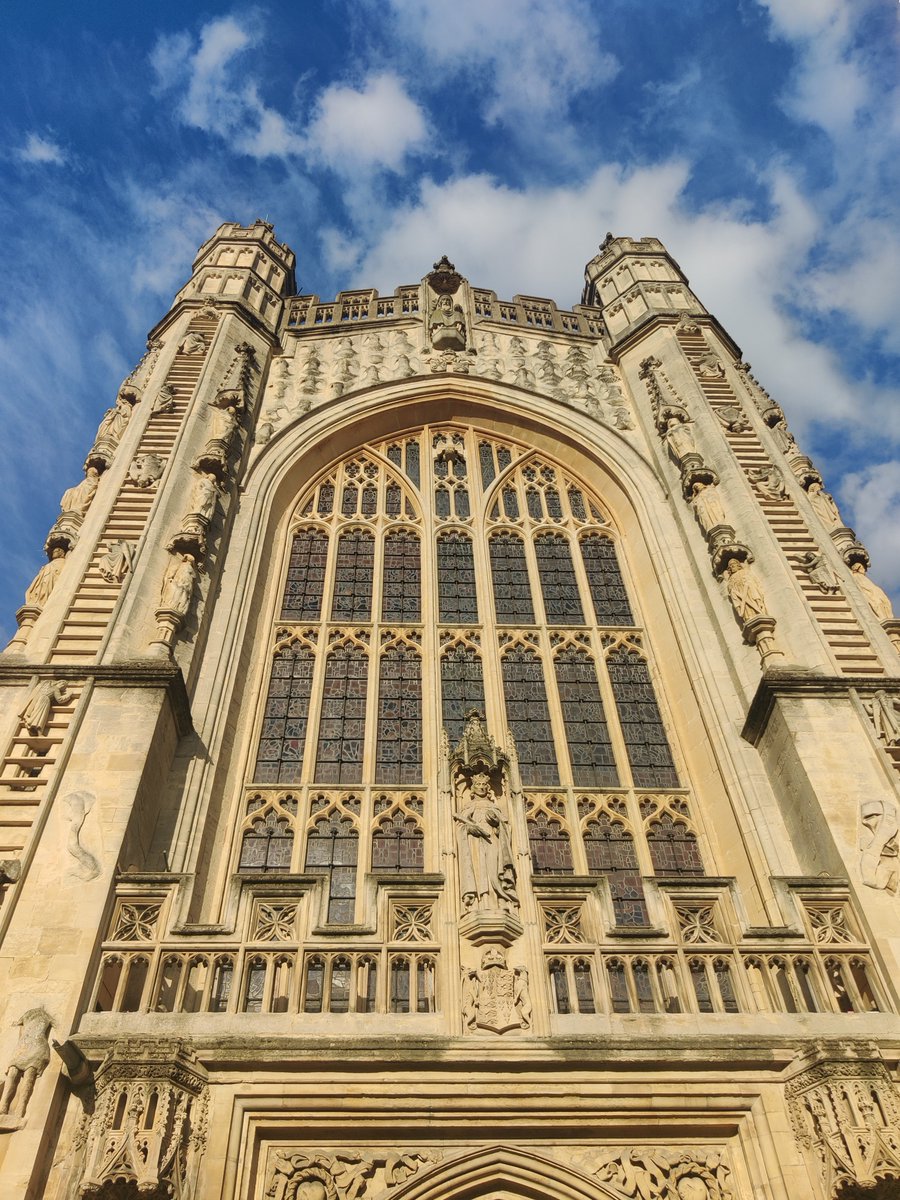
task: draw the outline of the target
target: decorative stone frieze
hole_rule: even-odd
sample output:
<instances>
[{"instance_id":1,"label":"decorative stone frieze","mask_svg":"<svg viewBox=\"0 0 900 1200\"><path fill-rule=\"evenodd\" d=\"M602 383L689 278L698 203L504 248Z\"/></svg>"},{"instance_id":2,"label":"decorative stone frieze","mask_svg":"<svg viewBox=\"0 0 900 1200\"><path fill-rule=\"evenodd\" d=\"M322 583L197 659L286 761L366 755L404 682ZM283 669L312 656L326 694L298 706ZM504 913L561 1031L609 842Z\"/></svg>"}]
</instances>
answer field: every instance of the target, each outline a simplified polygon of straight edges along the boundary
<instances>
[{"instance_id":1,"label":"decorative stone frieze","mask_svg":"<svg viewBox=\"0 0 900 1200\"><path fill-rule=\"evenodd\" d=\"M730 1200L733 1195L730 1170L720 1150L670 1149L655 1147L628 1148L610 1159L593 1172L600 1181L623 1196L640 1200Z\"/></svg>"},{"instance_id":2,"label":"decorative stone frieze","mask_svg":"<svg viewBox=\"0 0 900 1200\"><path fill-rule=\"evenodd\" d=\"M367 1153L351 1149L345 1149L334 1155L294 1148L274 1150L270 1156L265 1182L265 1197L274 1200L362 1200L363 1196L380 1194L397 1186L418 1173L424 1165L438 1161L439 1155L433 1151Z\"/></svg>"}]
</instances>

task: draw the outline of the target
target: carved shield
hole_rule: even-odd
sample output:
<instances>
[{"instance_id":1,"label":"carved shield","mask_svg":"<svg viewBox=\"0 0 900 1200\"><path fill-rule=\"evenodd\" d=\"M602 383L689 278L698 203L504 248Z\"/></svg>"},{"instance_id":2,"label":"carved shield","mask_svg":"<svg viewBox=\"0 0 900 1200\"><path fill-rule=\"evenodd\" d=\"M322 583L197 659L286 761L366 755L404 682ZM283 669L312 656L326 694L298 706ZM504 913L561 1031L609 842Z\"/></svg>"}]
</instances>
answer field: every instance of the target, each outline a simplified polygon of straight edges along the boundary
<instances>
[{"instance_id":1,"label":"carved shield","mask_svg":"<svg viewBox=\"0 0 900 1200\"><path fill-rule=\"evenodd\" d=\"M476 1021L478 1027L501 1033L521 1026L521 1019L516 1010L515 983L515 975L513 970L498 967L494 967L486 971L479 972L478 1011Z\"/></svg>"}]
</instances>

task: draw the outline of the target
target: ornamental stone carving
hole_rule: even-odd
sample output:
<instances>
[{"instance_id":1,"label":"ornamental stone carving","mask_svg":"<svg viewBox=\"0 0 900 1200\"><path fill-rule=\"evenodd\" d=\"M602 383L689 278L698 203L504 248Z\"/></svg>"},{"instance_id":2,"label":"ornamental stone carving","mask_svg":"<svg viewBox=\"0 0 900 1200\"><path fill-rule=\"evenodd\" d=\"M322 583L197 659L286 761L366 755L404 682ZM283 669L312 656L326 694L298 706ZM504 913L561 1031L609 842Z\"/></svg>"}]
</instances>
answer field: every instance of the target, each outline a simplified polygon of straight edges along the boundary
<instances>
[{"instance_id":1,"label":"ornamental stone carving","mask_svg":"<svg viewBox=\"0 0 900 1200\"><path fill-rule=\"evenodd\" d=\"M875 889L896 892L898 888L898 830L900 826L900 815L896 806L889 798L877 797L862 802L860 808L860 872L864 885Z\"/></svg>"},{"instance_id":2,"label":"ornamental stone carving","mask_svg":"<svg viewBox=\"0 0 900 1200\"><path fill-rule=\"evenodd\" d=\"M85 470L92 466L100 472L107 468L130 421L134 405L140 401L140 393L138 389L126 383L121 387L114 406L106 411L98 427L93 445L85 461Z\"/></svg>"},{"instance_id":3,"label":"ornamental stone carving","mask_svg":"<svg viewBox=\"0 0 900 1200\"><path fill-rule=\"evenodd\" d=\"M0 1131L11 1131L24 1126L27 1107L37 1081L50 1061L49 1032L53 1025L53 1019L41 1006L24 1012L15 1024L20 1030L17 1044L8 1065L0 1101Z\"/></svg>"},{"instance_id":4,"label":"ornamental stone carving","mask_svg":"<svg viewBox=\"0 0 900 1200\"><path fill-rule=\"evenodd\" d=\"M892 604L886 593L868 577L866 566L862 561L854 561L850 568L857 586L863 595L876 618L883 623L894 619Z\"/></svg>"},{"instance_id":5,"label":"ornamental stone carving","mask_svg":"<svg viewBox=\"0 0 900 1200\"><path fill-rule=\"evenodd\" d=\"M466 317L461 306L453 300L463 281L452 263L444 255L434 266L433 270L426 278L430 297L428 315L428 329L431 345L437 352L459 352L466 350L468 337Z\"/></svg>"},{"instance_id":6,"label":"ornamental stone carving","mask_svg":"<svg viewBox=\"0 0 900 1200\"><path fill-rule=\"evenodd\" d=\"M863 705L871 719L877 736L888 747L900 746L900 698L890 694L882 688L863 701Z\"/></svg>"},{"instance_id":7,"label":"ornamental stone carving","mask_svg":"<svg viewBox=\"0 0 900 1200\"><path fill-rule=\"evenodd\" d=\"M714 405L713 411L720 422L727 431L734 433L743 433L750 429L749 421L741 408L737 405Z\"/></svg>"},{"instance_id":8,"label":"ornamental stone carving","mask_svg":"<svg viewBox=\"0 0 900 1200\"><path fill-rule=\"evenodd\" d=\"M815 480L807 486L807 496L815 512L826 528L831 529L841 527L843 523L839 510L831 495L825 491L821 483Z\"/></svg>"},{"instance_id":9,"label":"ornamental stone carving","mask_svg":"<svg viewBox=\"0 0 900 1200\"><path fill-rule=\"evenodd\" d=\"M528 992L528 977L525 967L508 968L505 949L500 946L488 946L482 953L480 969L463 970L462 983L462 1015L465 1028L469 1030L481 1029L500 1034L515 1029L529 1029L531 1025L531 1004Z\"/></svg>"},{"instance_id":10,"label":"ornamental stone carving","mask_svg":"<svg viewBox=\"0 0 900 1200\"><path fill-rule=\"evenodd\" d=\"M61 515L68 514L83 518L93 499L99 483L99 471L94 467L87 467L85 474L85 478L78 484L66 490L61 497L60 504Z\"/></svg>"},{"instance_id":11,"label":"ornamental stone carving","mask_svg":"<svg viewBox=\"0 0 900 1200\"><path fill-rule=\"evenodd\" d=\"M192 1200L197 1196L199 1167L207 1142L207 1078L192 1053L179 1041L158 1039L151 1041L119 1041L95 1073L96 1099L85 1133L81 1167L78 1171L78 1194L84 1197L105 1197L118 1194L117 1187L125 1195L177 1196L181 1200Z\"/></svg>"},{"instance_id":12,"label":"ornamental stone carving","mask_svg":"<svg viewBox=\"0 0 900 1200\"><path fill-rule=\"evenodd\" d=\"M788 497L784 477L775 465L765 465L752 470L749 474L750 480L764 499L775 501L786 501Z\"/></svg>"},{"instance_id":13,"label":"ornamental stone carving","mask_svg":"<svg viewBox=\"0 0 900 1200\"><path fill-rule=\"evenodd\" d=\"M69 826L66 838L66 849L76 864L69 873L76 879L87 882L97 877L101 872L100 865L92 853L82 844L81 837L84 823L95 802L95 795L86 791L76 791L65 796L62 801L62 808L65 820Z\"/></svg>"},{"instance_id":14,"label":"ornamental stone carving","mask_svg":"<svg viewBox=\"0 0 900 1200\"><path fill-rule=\"evenodd\" d=\"M363 1153L352 1149L342 1150L333 1155L293 1148L275 1150L270 1154L264 1195L272 1200L361 1200L367 1193L376 1194L401 1184L418 1172L422 1165L435 1162L438 1156L432 1151Z\"/></svg>"},{"instance_id":15,"label":"ornamental stone carving","mask_svg":"<svg viewBox=\"0 0 900 1200\"><path fill-rule=\"evenodd\" d=\"M823 1061L824 1048L815 1053L819 1060L789 1081L785 1089L794 1135L806 1161L811 1176L826 1200L838 1196L843 1188L871 1188L883 1180L900 1180L900 1105L896 1089L881 1058L850 1057L852 1050L848 1046L845 1057L838 1057L840 1051ZM872 1053L866 1046L862 1053Z\"/></svg>"},{"instance_id":16,"label":"ornamental stone carving","mask_svg":"<svg viewBox=\"0 0 900 1200\"><path fill-rule=\"evenodd\" d=\"M50 596L65 564L67 550L60 546L56 546L51 551L50 561L42 567L25 592L25 604L39 610L43 608Z\"/></svg>"},{"instance_id":17,"label":"ornamental stone carving","mask_svg":"<svg viewBox=\"0 0 900 1200\"><path fill-rule=\"evenodd\" d=\"M165 461L157 455L152 453L146 453L134 459L129 468L128 479L136 486L142 489L147 489L156 484L163 472L165 465Z\"/></svg>"},{"instance_id":18,"label":"ornamental stone carving","mask_svg":"<svg viewBox=\"0 0 900 1200\"><path fill-rule=\"evenodd\" d=\"M108 545L106 553L102 556L98 564L98 569L103 578L109 582L120 583L131 570L133 566L134 548L132 544L124 540L119 540Z\"/></svg>"},{"instance_id":19,"label":"ornamental stone carving","mask_svg":"<svg viewBox=\"0 0 900 1200\"><path fill-rule=\"evenodd\" d=\"M596 1178L622 1195L639 1200L732 1200L731 1172L720 1151L687 1149L670 1150L655 1148L631 1148L610 1159L595 1171Z\"/></svg>"},{"instance_id":20,"label":"ornamental stone carving","mask_svg":"<svg viewBox=\"0 0 900 1200\"><path fill-rule=\"evenodd\" d=\"M204 337L196 331L191 331L185 337L179 344L177 348L177 353L189 356L195 356L205 354L207 347L207 343Z\"/></svg>"},{"instance_id":21,"label":"ornamental stone carving","mask_svg":"<svg viewBox=\"0 0 900 1200\"><path fill-rule=\"evenodd\" d=\"M764 593L746 557L734 557L728 559L724 569L724 576L726 591L738 621L742 628L745 641L756 646L764 666L772 657L781 656L782 652L776 645L774 637L775 619L767 613Z\"/></svg>"}]
</instances>

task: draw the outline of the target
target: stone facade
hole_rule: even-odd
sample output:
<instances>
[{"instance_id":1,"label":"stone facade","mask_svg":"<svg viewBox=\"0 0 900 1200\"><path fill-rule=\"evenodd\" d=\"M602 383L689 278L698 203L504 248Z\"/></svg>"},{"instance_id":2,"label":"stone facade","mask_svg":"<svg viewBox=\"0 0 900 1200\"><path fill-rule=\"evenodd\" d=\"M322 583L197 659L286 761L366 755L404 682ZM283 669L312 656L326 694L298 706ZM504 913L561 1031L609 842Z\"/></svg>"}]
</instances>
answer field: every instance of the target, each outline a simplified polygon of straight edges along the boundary
<instances>
[{"instance_id":1,"label":"stone facade","mask_svg":"<svg viewBox=\"0 0 900 1200\"><path fill-rule=\"evenodd\" d=\"M80 479L69 485L0 666L0 1070L0 1177L7 1197L220 1197L225 1200L424 1200L455 1195L661 1200L828 1200L835 1195L895 1195L900 1181L898 828L900 824L900 629L858 542L771 398L659 241L608 237L586 269L583 303L568 312L538 296L502 301L441 258L418 285L341 293L334 302L294 294L294 254L260 223L222 226L200 250L191 276L102 418Z\"/></svg>"}]
</instances>

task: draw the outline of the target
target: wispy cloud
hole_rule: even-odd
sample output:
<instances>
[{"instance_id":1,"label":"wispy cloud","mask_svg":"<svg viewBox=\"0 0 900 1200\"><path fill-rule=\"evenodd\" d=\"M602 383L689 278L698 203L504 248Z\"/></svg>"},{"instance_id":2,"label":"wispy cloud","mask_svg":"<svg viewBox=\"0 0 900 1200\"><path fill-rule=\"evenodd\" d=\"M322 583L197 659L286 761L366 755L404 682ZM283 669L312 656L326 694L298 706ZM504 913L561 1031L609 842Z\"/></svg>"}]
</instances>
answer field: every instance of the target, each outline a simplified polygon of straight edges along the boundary
<instances>
[{"instance_id":1,"label":"wispy cloud","mask_svg":"<svg viewBox=\"0 0 900 1200\"><path fill-rule=\"evenodd\" d=\"M423 110L408 96L396 74L386 73L370 76L359 89L337 84L327 87L319 98L309 132L309 149L327 164L345 174L377 167L398 171L409 153L423 146L428 136L428 127Z\"/></svg>"},{"instance_id":2,"label":"wispy cloud","mask_svg":"<svg viewBox=\"0 0 900 1200\"><path fill-rule=\"evenodd\" d=\"M15 150L14 155L20 162L38 165L43 164L61 166L67 161L67 154L59 144L51 138L33 132L28 134L24 144Z\"/></svg>"}]
</instances>

